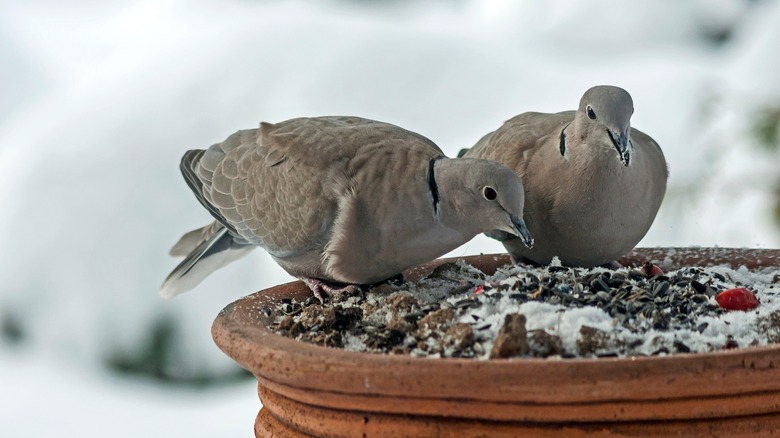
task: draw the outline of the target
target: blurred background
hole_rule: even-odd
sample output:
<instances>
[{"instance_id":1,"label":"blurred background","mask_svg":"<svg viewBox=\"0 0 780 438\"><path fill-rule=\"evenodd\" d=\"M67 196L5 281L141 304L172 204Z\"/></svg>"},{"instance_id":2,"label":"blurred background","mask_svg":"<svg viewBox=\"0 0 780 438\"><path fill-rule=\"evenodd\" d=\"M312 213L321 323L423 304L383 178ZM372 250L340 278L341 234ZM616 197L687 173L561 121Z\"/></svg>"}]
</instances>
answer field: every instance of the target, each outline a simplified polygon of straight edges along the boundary
<instances>
[{"instance_id":1,"label":"blurred background","mask_svg":"<svg viewBox=\"0 0 780 438\"><path fill-rule=\"evenodd\" d=\"M250 436L258 404L254 381L222 354L211 340L210 325L220 309L241 296L291 279L261 250L217 273L194 291L167 302L158 297L158 287L177 261L166 256L169 248L184 232L211 221L185 185L177 166L186 149L208 147L237 130L299 116L357 115L393 123L428 136L452 156L515 114L530 110L550 112L575 109L584 90L596 84L617 84L632 93L636 110L631 124L654 137L665 152L671 171L668 193L655 224L640 246L705 246L778 247L780 243L780 2L767 0L568 0L553 1L471 0L404 1L96 0L0 0L0 367L0 431L7 437ZM449 255L501 252L502 246L481 236Z\"/></svg>"}]
</instances>

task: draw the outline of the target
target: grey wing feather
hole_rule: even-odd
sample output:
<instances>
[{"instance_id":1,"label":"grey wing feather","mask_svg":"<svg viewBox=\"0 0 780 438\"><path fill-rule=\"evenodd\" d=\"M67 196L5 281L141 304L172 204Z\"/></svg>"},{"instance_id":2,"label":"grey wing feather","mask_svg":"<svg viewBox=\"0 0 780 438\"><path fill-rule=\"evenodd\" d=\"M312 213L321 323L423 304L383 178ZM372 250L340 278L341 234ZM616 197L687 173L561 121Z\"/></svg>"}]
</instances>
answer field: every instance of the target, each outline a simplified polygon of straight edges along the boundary
<instances>
[{"instance_id":1,"label":"grey wing feather","mask_svg":"<svg viewBox=\"0 0 780 438\"><path fill-rule=\"evenodd\" d=\"M206 151L204 150L192 150L185 153L181 161L180 168L186 182L198 200L218 222L225 226L229 230L235 234L236 230L234 226L230 224L217 207L212 204L211 200L206 198L203 188L204 184L198 173L198 169L204 166L199 166Z\"/></svg>"},{"instance_id":2,"label":"grey wing feather","mask_svg":"<svg viewBox=\"0 0 780 438\"><path fill-rule=\"evenodd\" d=\"M422 135L391 124L352 116L332 116L325 117L293 119L275 124L261 123L260 128L263 143L268 149L266 157L266 165L275 165L289 157L297 162L316 167L322 167L323 157L332 162L338 161L340 157L354 157L359 149L386 142L389 137L399 141L410 141L423 143L437 152L444 154L434 142Z\"/></svg>"},{"instance_id":3,"label":"grey wing feather","mask_svg":"<svg viewBox=\"0 0 780 438\"><path fill-rule=\"evenodd\" d=\"M566 111L552 114L547 113L529 112L523 113L508 120L498 129L484 136L464 155L468 157L476 157L495 160L503 163L514 169L522 175L525 163L529 162L527 154L531 154L551 136L559 135L559 131L574 119L575 111Z\"/></svg>"},{"instance_id":4,"label":"grey wing feather","mask_svg":"<svg viewBox=\"0 0 780 438\"><path fill-rule=\"evenodd\" d=\"M264 123L260 125L257 151L262 155L250 159L257 164L249 184L257 193L260 182L255 176L274 184L273 190L265 189L265 196L254 196L254 201L239 209L252 211L252 216L244 214L244 221L264 221L263 233L264 247L276 257L290 258L311 251L321 252L328 241L339 207L360 182L356 174L366 172L365 161L391 145L405 148L409 143L429 148L432 154L442 154L437 145L425 137L390 124L356 117L333 116L294 119L274 124ZM284 199L284 209L280 209L280 204L273 199Z\"/></svg>"}]
</instances>

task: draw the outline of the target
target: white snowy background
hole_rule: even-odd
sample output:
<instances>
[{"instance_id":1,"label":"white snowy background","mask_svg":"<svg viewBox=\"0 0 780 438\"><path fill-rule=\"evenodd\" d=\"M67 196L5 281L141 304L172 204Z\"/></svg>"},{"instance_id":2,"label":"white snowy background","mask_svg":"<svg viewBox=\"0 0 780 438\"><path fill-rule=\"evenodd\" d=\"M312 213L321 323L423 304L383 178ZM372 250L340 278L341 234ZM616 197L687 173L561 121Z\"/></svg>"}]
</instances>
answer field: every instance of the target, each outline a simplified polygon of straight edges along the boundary
<instances>
[{"instance_id":1,"label":"white snowy background","mask_svg":"<svg viewBox=\"0 0 780 438\"><path fill-rule=\"evenodd\" d=\"M158 298L158 286L176 262L166 252L182 233L210 221L181 178L177 162L184 151L217 143L236 130L304 115L358 115L394 123L426 135L452 156L518 112L574 110L583 91L595 84L617 84L633 94L636 111L631 124L653 136L663 148L671 169L669 192L655 224L641 245L779 247L780 235L772 214L780 179L780 155L756 139L756 119L780 108L780 3L768 0L519 1L503 0L400 1L98 0L0 0L0 365L0 434L4 437L249 436L259 404L252 379L236 377L236 366L213 345L209 327L220 308L241 296L290 279L261 249L213 276L194 291L168 302ZM499 245L480 236L451 255L502 251Z\"/></svg>"}]
</instances>

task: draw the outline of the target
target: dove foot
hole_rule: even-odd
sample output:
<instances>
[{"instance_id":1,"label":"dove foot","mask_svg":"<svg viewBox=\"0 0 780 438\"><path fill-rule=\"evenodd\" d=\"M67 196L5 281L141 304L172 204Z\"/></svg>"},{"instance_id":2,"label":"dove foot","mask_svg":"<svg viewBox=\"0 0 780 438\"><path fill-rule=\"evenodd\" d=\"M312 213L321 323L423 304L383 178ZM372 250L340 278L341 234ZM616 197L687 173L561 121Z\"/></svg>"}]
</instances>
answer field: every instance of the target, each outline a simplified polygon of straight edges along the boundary
<instances>
[{"instance_id":1,"label":"dove foot","mask_svg":"<svg viewBox=\"0 0 780 438\"><path fill-rule=\"evenodd\" d=\"M360 285L341 283L330 283L320 279L314 278L300 278L312 291L314 295L320 302L324 302L324 299L344 294L351 294L360 290Z\"/></svg>"}]
</instances>

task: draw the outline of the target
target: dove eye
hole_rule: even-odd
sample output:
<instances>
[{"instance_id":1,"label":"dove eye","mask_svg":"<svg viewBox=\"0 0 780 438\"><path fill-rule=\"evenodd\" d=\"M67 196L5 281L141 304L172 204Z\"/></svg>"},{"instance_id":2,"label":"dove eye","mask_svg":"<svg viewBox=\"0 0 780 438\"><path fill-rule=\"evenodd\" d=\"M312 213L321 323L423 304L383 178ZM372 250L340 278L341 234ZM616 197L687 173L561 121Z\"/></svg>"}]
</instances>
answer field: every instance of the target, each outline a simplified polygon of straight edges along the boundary
<instances>
[{"instance_id":1,"label":"dove eye","mask_svg":"<svg viewBox=\"0 0 780 438\"><path fill-rule=\"evenodd\" d=\"M590 105L588 105L586 109L587 111L587 115L590 119L594 120L596 119L596 115L594 111Z\"/></svg>"},{"instance_id":2,"label":"dove eye","mask_svg":"<svg viewBox=\"0 0 780 438\"><path fill-rule=\"evenodd\" d=\"M496 199L497 197L497 193L494 188L493 188L489 186L485 186L482 190L483 197L487 200L492 201Z\"/></svg>"}]
</instances>

